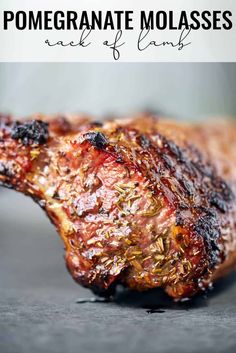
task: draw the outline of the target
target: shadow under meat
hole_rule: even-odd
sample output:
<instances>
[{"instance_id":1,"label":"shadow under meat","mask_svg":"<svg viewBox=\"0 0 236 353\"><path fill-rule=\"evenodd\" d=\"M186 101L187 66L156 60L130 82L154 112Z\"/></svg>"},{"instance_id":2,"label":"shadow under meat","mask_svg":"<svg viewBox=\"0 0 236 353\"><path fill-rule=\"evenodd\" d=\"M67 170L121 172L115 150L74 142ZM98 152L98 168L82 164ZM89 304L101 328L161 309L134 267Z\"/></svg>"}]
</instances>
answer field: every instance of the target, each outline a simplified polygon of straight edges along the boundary
<instances>
[{"instance_id":1,"label":"shadow under meat","mask_svg":"<svg viewBox=\"0 0 236 353\"><path fill-rule=\"evenodd\" d=\"M119 306L123 306L135 308L141 308L146 309L147 313L163 313L167 310L190 310L208 306L208 304L210 299L219 295L229 289L236 284L236 273L233 273L220 280L214 284L214 288L211 289L190 299L180 301L176 302L168 296L163 290L158 288L144 292L131 291L119 285L116 289L115 293L110 297L93 297L89 299L80 299L76 302L80 304L85 303L107 303L109 302Z\"/></svg>"},{"instance_id":2,"label":"shadow under meat","mask_svg":"<svg viewBox=\"0 0 236 353\"><path fill-rule=\"evenodd\" d=\"M193 299L176 302L171 298L161 289L156 289L150 290L146 292L136 292L124 289L124 290L118 292L114 297L113 302L119 305L146 309L148 313L162 313L166 310L188 310L199 307L205 306L208 304L204 295L194 297Z\"/></svg>"},{"instance_id":3,"label":"shadow under meat","mask_svg":"<svg viewBox=\"0 0 236 353\"><path fill-rule=\"evenodd\" d=\"M160 289L154 289L143 293L135 292L125 289L118 291L112 301L120 305L147 309L148 312L162 312L166 309L177 310L189 310L207 306L210 299L219 295L228 290L233 286L236 285L236 274L235 272L221 279L215 283L213 288L209 290L190 299L185 300L176 302L172 299L166 295L164 291Z\"/></svg>"}]
</instances>

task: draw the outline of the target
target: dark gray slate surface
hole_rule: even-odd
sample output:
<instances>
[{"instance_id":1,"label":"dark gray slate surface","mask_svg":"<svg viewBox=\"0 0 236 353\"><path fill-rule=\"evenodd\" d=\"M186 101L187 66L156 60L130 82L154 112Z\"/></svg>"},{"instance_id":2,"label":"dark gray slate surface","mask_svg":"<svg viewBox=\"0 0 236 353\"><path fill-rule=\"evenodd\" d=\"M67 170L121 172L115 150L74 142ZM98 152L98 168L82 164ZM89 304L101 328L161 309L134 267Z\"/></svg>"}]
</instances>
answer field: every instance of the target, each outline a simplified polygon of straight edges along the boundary
<instances>
[{"instance_id":1,"label":"dark gray slate surface","mask_svg":"<svg viewBox=\"0 0 236 353\"><path fill-rule=\"evenodd\" d=\"M75 303L79 298L91 298L91 293L75 284L67 273L64 265L62 244L55 231L40 209L28 199L11 191L0 190L0 353L16 353L51 352L60 353L73 352L120 353L141 352L236 352L236 275L232 276L218 285L216 289L208 299L200 298L190 304L172 305L158 292L142 295L123 292L118 295L116 302L106 303ZM160 308L159 312L151 314L147 312L147 307Z\"/></svg>"}]
</instances>

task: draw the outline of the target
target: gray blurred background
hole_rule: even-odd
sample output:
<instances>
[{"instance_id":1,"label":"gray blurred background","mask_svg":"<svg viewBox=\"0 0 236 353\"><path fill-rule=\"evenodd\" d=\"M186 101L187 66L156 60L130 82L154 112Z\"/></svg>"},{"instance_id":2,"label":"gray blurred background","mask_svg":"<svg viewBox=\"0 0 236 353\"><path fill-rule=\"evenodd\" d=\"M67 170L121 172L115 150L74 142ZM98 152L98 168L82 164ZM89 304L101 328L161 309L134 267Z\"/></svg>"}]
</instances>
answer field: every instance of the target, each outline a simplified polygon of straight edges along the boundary
<instances>
[{"instance_id":1,"label":"gray blurred background","mask_svg":"<svg viewBox=\"0 0 236 353\"><path fill-rule=\"evenodd\" d=\"M62 112L87 112L100 116L108 114L124 114L146 109L163 112L172 116L185 119L204 118L209 115L236 115L236 109L236 68L236 64L204 63L177 63L150 64L142 63L117 64L111 63L94 63L36 64L32 63L14 64L0 64L0 111L13 113L19 115L26 115L37 112L49 113Z\"/></svg>"},{"instance_id":2,"label":"gray blurred background","mask_svg":"<svg viewBox=\"0 0 236 353\"><path fill-rule=\"evenodd\" d=\"M108 352L197 352L201 350L205 352L220 352L235 351L236 347L235 333L236 327L236 284L224 290L200 307L193 307L190 311L167 309L165 313L149 316L144 309L111 304L75 304L78 298L91 296L90 292L76 285L66 271L63 258L63 246L55 230L39 207L29 199L13 191L0 189L0 352L58 352ZM124 114L146 110L163 113L179 119L204 119L209 116L236 116L236 64L59 64L0 64L0 112L23 116L38 112L46 113L81 112L91 113L99 118L112 114Z\"/></svg>"}]
</instances>

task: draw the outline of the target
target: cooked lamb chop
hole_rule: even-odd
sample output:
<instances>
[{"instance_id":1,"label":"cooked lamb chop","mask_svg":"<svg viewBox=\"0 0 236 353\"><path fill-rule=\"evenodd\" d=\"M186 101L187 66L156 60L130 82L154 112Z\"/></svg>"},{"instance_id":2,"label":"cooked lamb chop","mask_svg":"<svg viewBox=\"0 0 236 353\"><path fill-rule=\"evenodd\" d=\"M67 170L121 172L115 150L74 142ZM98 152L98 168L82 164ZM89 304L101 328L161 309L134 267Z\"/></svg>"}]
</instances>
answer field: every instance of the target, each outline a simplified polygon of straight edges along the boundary
<instances>
[{"instance_id":1,"label":"cooked lamb chop","mask_svg":"<svg viewBox=\"0 0 236 353\"><path fill-rule=\"evenodd\" d=\"M73 278L82 285L102 294L110 294L118 282L133 289L143 291L151 288L162 287L171 296L176 299L188 297L206 289L213 281L233 268L236 261L236 203L235 199L236 175L236 125L231 122L226 122L199 124L187 124L143 115L132 119L108 121L103 123L92 122L87 118L52 118L37 116L28 121L14 122L10 117L0 116L0 185L13 188L33 198L45 211L56 227L65 245L65 257L67 266Z\"/></svg>"}]
</instances>

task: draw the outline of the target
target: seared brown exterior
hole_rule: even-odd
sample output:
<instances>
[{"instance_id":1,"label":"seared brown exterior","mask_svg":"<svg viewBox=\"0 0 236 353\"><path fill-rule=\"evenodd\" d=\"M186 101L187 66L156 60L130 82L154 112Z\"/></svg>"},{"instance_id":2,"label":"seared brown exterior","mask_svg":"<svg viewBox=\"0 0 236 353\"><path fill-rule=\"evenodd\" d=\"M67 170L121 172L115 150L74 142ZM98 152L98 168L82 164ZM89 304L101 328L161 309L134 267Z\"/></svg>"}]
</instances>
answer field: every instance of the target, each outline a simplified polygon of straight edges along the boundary
<instances>
[{"instance_id":1,"label":"seared brown exterior","mask_svg":"<svg viewBox=\"0 0 236 353\"><path fill-rule=\"evenodd\" d=\"M79 283L97 292L110 291L119 281L132 289L143 290L162 286L169 295L177 299L191 296L209 286L213 280L229 271L236 262L236 213L235 189L236 185L236 156L235 147L236 125L230 122L208 123L204 125L189 125L143 115L132 119L110 121L103 123L91 122L86 118L69 118L57 117L52 119L40 116L25 122L12 122L11 118L2 115L0 122L0 181L2 185L16 189L34 198L44 209L57 228L65 244L67 266L74 279Z\"/></svg>"}]
</instances>

